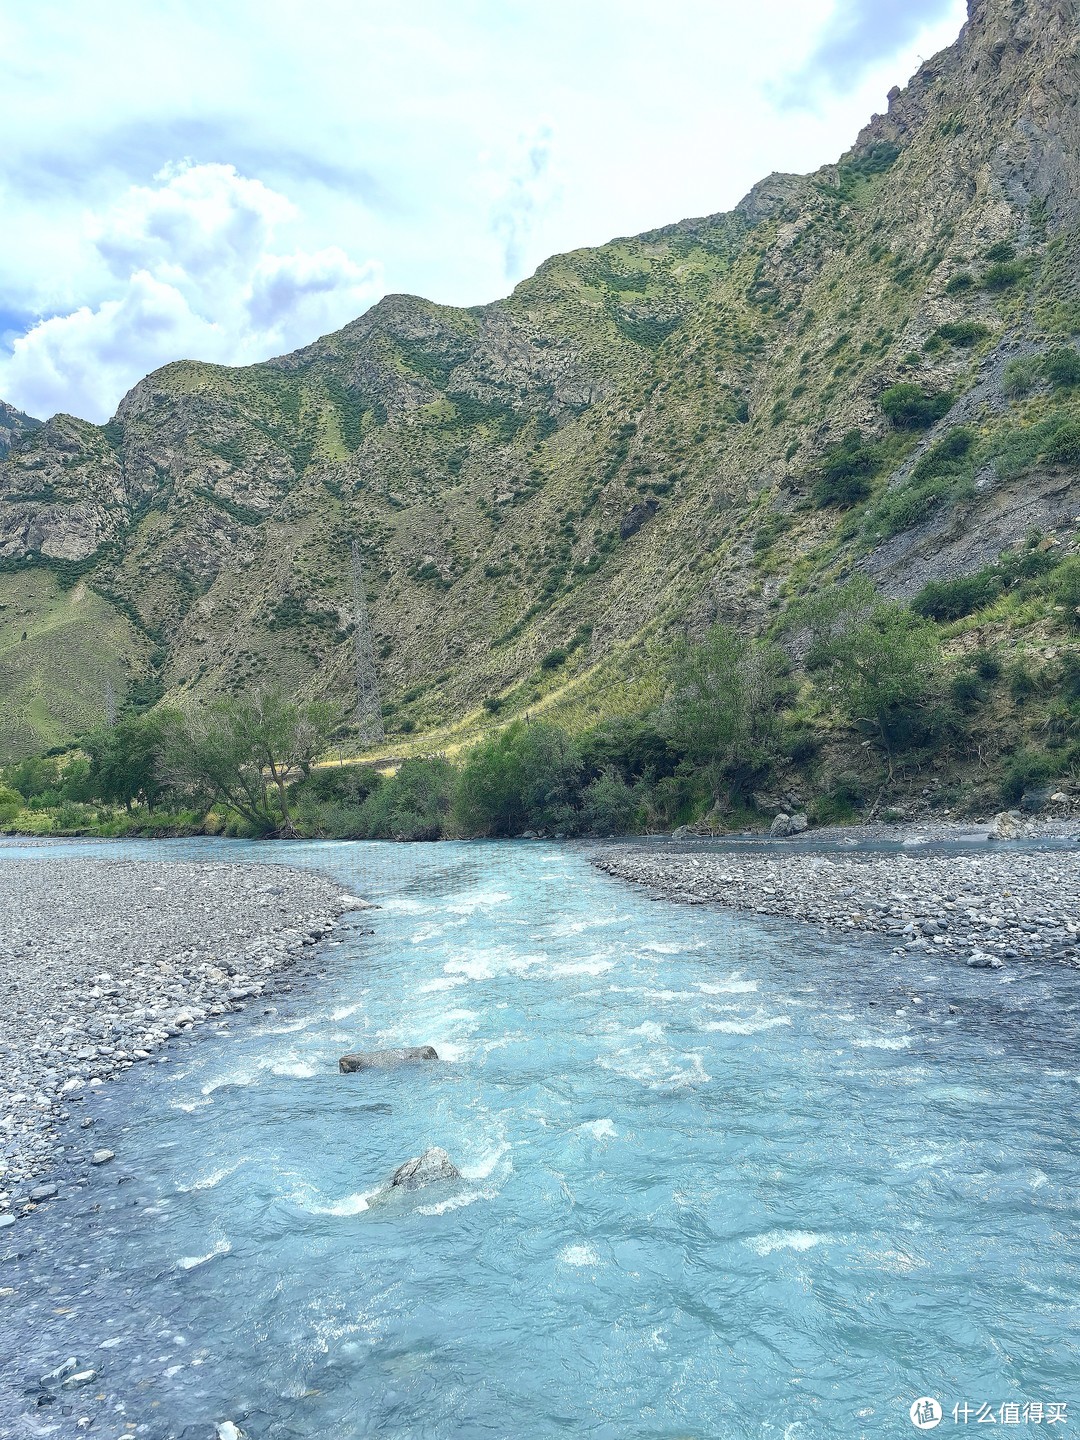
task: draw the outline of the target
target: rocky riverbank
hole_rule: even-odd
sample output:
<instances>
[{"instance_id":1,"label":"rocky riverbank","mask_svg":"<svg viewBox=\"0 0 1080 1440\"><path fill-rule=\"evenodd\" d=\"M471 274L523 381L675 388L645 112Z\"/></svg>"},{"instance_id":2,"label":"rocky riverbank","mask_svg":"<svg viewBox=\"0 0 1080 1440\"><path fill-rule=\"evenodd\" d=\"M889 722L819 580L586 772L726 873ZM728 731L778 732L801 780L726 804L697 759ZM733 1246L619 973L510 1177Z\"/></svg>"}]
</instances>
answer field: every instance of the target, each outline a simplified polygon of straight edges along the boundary
<instances>
[{"instance_id":1,"label":"rocky riverbank","mask_svg":"<svg viewBox=\"0 0 1080 1440\"><path fill-rule=\"evenodd\" d=\"M33 1183L58 1155L57 1125L70 1118L72 1101L149 1056L162 1044L213 1017L223 1017L263 994L274 977L330 932L344 910L362 905L321 875L278 865L156 862L87 858L56 858L36 850L25 859L0 865L0 1227L11 1225L15 1208L50 1189L49 1182ZM100 1150L93 1159L107 1164L110 1152Z\"/></svg>"},{"instance_id":2,"label":"rocky riverbank","mask_svg":"<svg viewBox=\"0 0 1080 1440\"><path fill-rule=\"evenodd\" d=\"M711 903L756 914L789 918L848 932L859 931L881 934L897 950L933 952L952 962L988 969L1035 958L1080 966L1080 855L1074 850L1016 850L944 855L919 851L887 853L785 852L780 843L774 852L671 853L642 848L618 848L597 853L593 863L608 874L655 890L657 897L694 904Z\"/></svg>"}]
</instances>

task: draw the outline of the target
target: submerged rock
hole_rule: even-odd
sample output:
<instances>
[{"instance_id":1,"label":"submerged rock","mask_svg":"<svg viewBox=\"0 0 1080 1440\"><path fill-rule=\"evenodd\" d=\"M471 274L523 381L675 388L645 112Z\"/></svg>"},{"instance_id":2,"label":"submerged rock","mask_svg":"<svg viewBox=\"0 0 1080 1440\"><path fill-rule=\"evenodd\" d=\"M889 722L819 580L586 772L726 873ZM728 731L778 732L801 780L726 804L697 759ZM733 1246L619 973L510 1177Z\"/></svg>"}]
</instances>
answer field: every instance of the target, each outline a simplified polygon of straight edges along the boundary
<instances>
[{"instance_id":1,"label":"submerged rock","mask_svg":"<svg viewBox=\"0 0 1080 1440\"><path fill-rule=\"evenodd\" d=\"M341 1073L355 1073L371 1069L391 1069L412 1062L438 1060L438 1055L433 1046L426 1045L417 1047L406 1047L395 1049L347 1054L339 1059L339 1069Z\"/></svg>"},{"instance_id":2,"label":"submerged rock","mask_svg":"<svg viewBox=\"0 0 1080 1440\"><path fill-rule=\"evenodd\" d=\"M420 1156L409 1160L399 1167L391 1179L391 1187L415 1189L434 1183L458 1180L462 1177L445 1150L440 1147L431 1147Z\"/></svg>"}]
</instances>

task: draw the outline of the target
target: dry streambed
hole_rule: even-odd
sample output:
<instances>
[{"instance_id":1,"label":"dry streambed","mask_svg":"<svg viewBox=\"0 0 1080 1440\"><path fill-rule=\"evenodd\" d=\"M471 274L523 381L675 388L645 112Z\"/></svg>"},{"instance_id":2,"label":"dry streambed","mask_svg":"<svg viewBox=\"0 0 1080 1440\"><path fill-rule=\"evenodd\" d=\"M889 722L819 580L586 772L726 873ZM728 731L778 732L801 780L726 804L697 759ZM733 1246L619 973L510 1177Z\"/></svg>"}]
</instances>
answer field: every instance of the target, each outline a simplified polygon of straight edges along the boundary
<instances>
[{"instance_id":1,"label":"dry streambed","mask_svg":"<svg viewBox=\"0 0 1080 1440\"><path fill-rule=\"evenodd\" d=\"M888 937L895 949L938 952L973 967L997 968L1010 962L1038 958L1080 965L1080 854L1070 850L1003 851L987 854L843 854L783 853L664 854L622 849L599 852L593 863L609 874L653 889L661 897L689 903L713 903L756 914L785 917L847 931L871 932Z\"/></svg>"},{"instance_id":2,"label":"dry streambed","mask_svg":"<svg viewBox=\"0 0 1080 1440\"><path fill-rule=\"evenodd\" d=\"M331 931L343 911L362 905L320 874L274 865L128 861L92 858L58 859L43 855L0 865L0 1228L10 1226L20 1206L49 1198L56 1188L46 1181L33 1182L58 1154L57 1124L70 1118L69 1103L150 1055L157 1047L212 1017L223 1017L263 994L273 977ZM106 1164L112 1155L100 1150L92 1158Z\"/></svg>"}]
</instances>

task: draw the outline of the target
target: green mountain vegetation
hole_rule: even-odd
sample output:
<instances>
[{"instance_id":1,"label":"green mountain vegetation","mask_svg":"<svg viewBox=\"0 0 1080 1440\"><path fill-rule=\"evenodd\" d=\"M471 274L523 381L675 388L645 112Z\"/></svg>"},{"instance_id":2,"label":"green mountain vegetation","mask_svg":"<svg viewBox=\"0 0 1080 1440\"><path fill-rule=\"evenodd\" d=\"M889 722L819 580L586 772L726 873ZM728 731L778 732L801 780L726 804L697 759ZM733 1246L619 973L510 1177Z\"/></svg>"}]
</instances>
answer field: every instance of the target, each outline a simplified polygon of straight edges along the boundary
<instances>
[{"instance_id":1,"label":"green mountain vegetation","mask_svg":"<svg viewBox=\"0 0 1080 1440\"><path fill-rule=\"evenodd\" d=\"M140 381L104 428L65 416L12 428L0 469L0 762L13 763L101 728L112 693L123 717L159 707L187 713L273 688L349 712L353 670L350 543L362 552L388 740L365 758L395 763L443 755L451 827L483 833L508 826L469 810L464 772L539 733L562 735L581 761L562 821L511 806L514 824L587 828L585 790L605 775L635 791L634 824L743 813L766 791L818 800L821 816L874 804L990 808L1053 775L1065 784L1080 756L1077 607L1080 603L1080 127L1076 0L975 0L958 43L927 62L841 160L809 176L771 175L732 211L550 259L504 301L464 310L392 295L346 327L291 355L240 370L180 361ZM717 731L717 684L695 711L693 670L738 671L747 645L769 679L767 706L748 731ZM662 735L669 774L614 753L627 728ZM716 778L740 748L754 758L744 784ZM356 756L363 748L346 722L327 752ZM879 705L885 670L912 679ZM666 778L679 796L654 803L653 786ZM696 733L672 712L679 695Z\"/></svg>"}]
</instances>

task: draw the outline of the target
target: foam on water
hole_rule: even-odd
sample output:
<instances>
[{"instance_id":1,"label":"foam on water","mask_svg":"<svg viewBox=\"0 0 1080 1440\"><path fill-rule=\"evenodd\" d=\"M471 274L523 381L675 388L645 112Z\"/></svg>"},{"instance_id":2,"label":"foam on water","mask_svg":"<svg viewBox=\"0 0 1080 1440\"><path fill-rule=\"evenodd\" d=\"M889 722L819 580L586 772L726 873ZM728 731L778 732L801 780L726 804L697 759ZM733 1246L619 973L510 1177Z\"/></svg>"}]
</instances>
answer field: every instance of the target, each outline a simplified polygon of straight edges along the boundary
<instances>
[{"instance_id":1,"label":"foam on water","mask_svg":"<svg viewBox=\"0 0 1080 1440\"><path fill-rule=\"evenodd\" d=\"M189 1193L214 1189L224 1180L235 1173L249 1161L249 1156L245 1155L240 1157L231 1163L220 1166L186 1183L178 1182L175 1189L181 1193Z\"/></svg>"},{"instance_id":2,"label":"foam on water","mask_svg":"<svg viewBox=\"0 0 1080 1440\"><path fill-rule=\"evenodd\" d=\"M601 1264L600 1258L594 1247L586 1244L567 1245L559 1254L559 1260L565 1265L576 1268L596 1267Z\"/></svg>"},{"instance_id":3,"label":"foam on water","mask_svg":"<svg viewBox=\"0 0 1080 1440\"><path fill-rule=\"evenodd\" d=\"M764 1257L778 1250L807 1251L827 1240L827 1236L805 1231L786 1231L776 1230L752 1237L744 1241L745 1245L759 1255Z\"/></svg>"},{"instance_id":4,"label":"foam on water","mask_svg":"<svg viewBox=\"0 0 1080 1440\"><path fill-rule=\"evenodd\" d=\"M758 982L754 980L744 980L734 975L726 980L718 982L697 982L695 988L703 994L717 995L722 994L749 994L757 992L759 988Z\"/></svg>"},{"instance_id":5,"label":"foam on water","mask_svg":"<svg viewBox=\"0 0 1080 1440\"><path fill-rule=\"evenodd\" d=\"M215 1242L210 1251L202 1255L196 1256L184 1256L177 1260L176 1268L186 1271L195 1269L221 1256L231 1253L233 1245L227 1240L223 1238Z\"/></svg>"},{"instance_id":6,"label":"foam on water","mask_svg":"<svg viewBox=\"0 0 1080 1440\"><path fill-rule=\"evenodd\" d=\"M719 1033L748 1036L770 1030L778 1027L791 1026L793 1022L789 1016L772 1016L738 1021L709 1021L703 1027L706 1031Z\"/></svg>"},{"instance_id":7,"label":"foam on water","mask_svg":"<svg viewBox=\"0 0 1080 1440\"><path fill-rule=\"evenodd\" d=\"M614 1138L618 1135L613 1122L610 1118L605 1117L592 1121L583 1122L579 1128L592 1135L595 1139Z\"/></svg>"}]
</instances>

